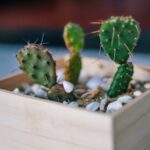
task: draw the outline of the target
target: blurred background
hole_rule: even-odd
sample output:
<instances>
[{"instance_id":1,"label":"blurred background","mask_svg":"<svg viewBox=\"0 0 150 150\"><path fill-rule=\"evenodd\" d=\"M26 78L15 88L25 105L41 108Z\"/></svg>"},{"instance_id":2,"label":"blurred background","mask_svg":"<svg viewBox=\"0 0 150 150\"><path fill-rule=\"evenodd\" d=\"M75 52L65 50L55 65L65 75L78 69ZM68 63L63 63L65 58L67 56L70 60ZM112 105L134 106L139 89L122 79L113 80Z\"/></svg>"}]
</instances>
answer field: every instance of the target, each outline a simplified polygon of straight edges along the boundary
<instances>
[{"instance_id":1,"label":"blurred background","mask_svg":"<svg viewBox=\"0 0 150 150\"><path fill-rule=\"evenodd\" d=\"M92 25L91 22L96 21L103 20L113 15L132 15L140 24L142 31L141 36L135 51L140 53L141 56L143 53L150 54L150 5L150 0L41 0L32 0L28 1L22 0L1 0L0 7L0 62L4 61L7 65L13 62L8 61L8 57L12 57L12 53L16 53L20 47L28 42L35 42L36 40L40 43L44 33L44 42L47 46L54 47L54 49L61 53L65 47L62 36L63 26L68 22L75 22L81 25L85 30L87 34L91 32L99 29L99 25ZM98 35L86 35L86 51L91 50L97 55L99 48L99 39ZM1 75L6 67L1 64L0 69Z\"/></svg>"}]
</instances>

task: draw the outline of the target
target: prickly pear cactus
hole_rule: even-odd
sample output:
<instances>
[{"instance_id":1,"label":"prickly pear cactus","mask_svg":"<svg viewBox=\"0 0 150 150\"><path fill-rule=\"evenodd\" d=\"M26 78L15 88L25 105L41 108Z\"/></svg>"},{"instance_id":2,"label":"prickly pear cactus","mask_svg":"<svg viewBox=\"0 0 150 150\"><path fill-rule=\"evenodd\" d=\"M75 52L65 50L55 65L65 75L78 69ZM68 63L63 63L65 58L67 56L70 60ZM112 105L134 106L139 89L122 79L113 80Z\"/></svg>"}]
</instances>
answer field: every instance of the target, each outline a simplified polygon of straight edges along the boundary
<instances>
[{"instance_id":1,"label":"prickly pear cactus","mask_svg":"<svg viewBox=\"0 0 150 150\"><path fill-rule=\"evenodd\" d=\"M66 65L65 72L65 80L69 81L74 84L77 84L80 73L80 72L82 65L81 58L79 52L83 49L84 45L84 33L82 29L79 25L73 23L69 23L64 27L64 31L63 35L66 46L69 49L71 53L70 59L68 61Z\"/></svg>"},{"instance_id":2,"label":"prickly pear cactus","mask_svg":"<svg viewBox=\"0 0 150 150\"><path fill-rule=\"evenodd\" d=\"M108 96L112 98L116 97L121 94L126 92L128 88L129 83L132 78L133 72L133 65L130 61L129 63L122 64L119 66L117 71L114 76L113 80L109 89L107 93Z\"/></svg>"},{"instance_id":3,"label":"prickly pear cactus","mask_svg":"<svg viewBox=\"0 0 150 150\"><path fill-rule=\"evenodd\" d=\"M68 61L66 65L65 74L65 80L66 80L74 84L77 84L80 73L81 68L82 64L80 55L77 53L72 53L69 60Z\"/></svg>"},{"instance_id":4,"label":"prickly pear cactus","mask_svg":"<svg viewBox=\"0 0 150 150\"><path fill-rule=\"evenodd\" d=\"M79 52L83 49L84 45L84 33L81 27L78 25L74 23L69 23L65 25L64 30L63 37L67 48L72 52Z\"/></svg>"},{"instance_id":5,"label":"prickly pear cactus","mask_svg":"<svg viewBox=\"0 0 150 150\"><path fill-rule=\"evenodd\" d=\"M48 52L49 51L42 46L43 45L33 44L28 44L28 45L23 48L23 49L18 52L17 56L16 56L22 70L25 71L26 74L31 77L38 83L49 88L56 84L56 77L55 62L52 57L52 55Z\"/></svg>"},{"instance_id":6,"label":"prickly pear cactus","mask_svg":"<svg viewBox=\"0 0 150 150\"><path fill-rule=\"evenodd\" d=\"M121 64L126 63L127 60L132 53L135 47L140 35L140 28L138 22L134 20L131 16L125 16L127 17L122 16L120 17L112 17L103 22L102 23L100 29L100 34L99 34L101 42L101 45L104 50L109 56L111 59L117 63Z\"/></svg>"}]
</instances>

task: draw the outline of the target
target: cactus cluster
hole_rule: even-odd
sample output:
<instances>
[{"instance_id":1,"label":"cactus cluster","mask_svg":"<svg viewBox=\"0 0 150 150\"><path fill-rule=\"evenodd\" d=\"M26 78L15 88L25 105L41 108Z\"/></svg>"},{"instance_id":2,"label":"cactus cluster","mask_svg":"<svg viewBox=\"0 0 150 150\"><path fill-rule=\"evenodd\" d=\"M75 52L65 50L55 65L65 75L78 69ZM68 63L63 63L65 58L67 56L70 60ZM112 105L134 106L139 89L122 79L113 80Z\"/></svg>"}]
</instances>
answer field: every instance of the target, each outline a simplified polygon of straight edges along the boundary
<instances>
[{"instance_id":1,"label":"cactus cluster","mask_svg":"<svg viewBox=\"0 0 150 150\"><path fill-rule=\"evenodd\" d=\"M80 54L80 51L83 49L84 45L84 33L82 29L79 25L73 23L69 23L64 27L64 31L63 36L66 46L69 50L71 53L69 60L67 62L65 70L65 80L69 81L74 84L77 84L79 78L80 72L82 65Z\"/></svg>"},{"instance_id":2,"label":"cactus cluster","mask_svg":"<svg viewBox=\"0 0 150 150\"><path fill-rule=\"evenodd\" d=\"M133 71L133 66L131 62L129 64L127 61L130 55L132 54L140 35L140 28L138 23L130 16L122 16L120 17L112 17L103 22L102 23L100 29L99 35L100 37L101 45L104 50L112 60L120 65L117 71L114 76L113 81L107 93L108 96L112 98L126 92L130 81L132 79Z\"/></svg>"},{"instance_id":3,"label":"cactus cluster","mask_svg":"<svg viewBox=\"0 0 150 150\"><path fill-rule=\"evenodd\" d=\"M47 95L50 100L61 102L65 100L69 101L73 101L76 99L74 95L71 93L66 93L62 85L58 85L56 81L56 71L55 62L50 52L45 48L41 45L37 44L29 44L26 46L18 52L17 56L16 56L19 63L21 69L29 76L34 80L41 85L45 86L45 87L49 88L48 95Z\"/></svg>"},{"instance_id":4,"label":"cactus cluster","mask_svg":"<svg viewBox=\"0 0 150 150\"><path fill-rule=\"evenodd\" d=\"M112 17L102 22L99 30L99 34L101 45L104 50L112 60L120 65L118 69L113 78L113 80L107 93L110 98L114 98L127 91L129 83L132 78L133 72L133 64L127 60L131 54L132 54L140 35L140 28L138 22L136 21L130 16L126 17L122 16L120 17ZM50 52L40 44L28 44L24 48L19 51L17 55L17 59L20 65L20 67L26 74L32 78L38 83L48 88L49 88L48 94L48 98L52 100L61 102L66 101L72 101L77 100L73 93L66 93L62 85L58 84L56 81L56 69L55 62ZM66 64L65 71L65 80L69 81L74 84L77 84L79 77L82 64L80 53L84 46L84 34L83 30L79 25L72 23L68 23L64 28L63 36L66 46L70 52L70 58Z\"/></svg>"}]
</instances>

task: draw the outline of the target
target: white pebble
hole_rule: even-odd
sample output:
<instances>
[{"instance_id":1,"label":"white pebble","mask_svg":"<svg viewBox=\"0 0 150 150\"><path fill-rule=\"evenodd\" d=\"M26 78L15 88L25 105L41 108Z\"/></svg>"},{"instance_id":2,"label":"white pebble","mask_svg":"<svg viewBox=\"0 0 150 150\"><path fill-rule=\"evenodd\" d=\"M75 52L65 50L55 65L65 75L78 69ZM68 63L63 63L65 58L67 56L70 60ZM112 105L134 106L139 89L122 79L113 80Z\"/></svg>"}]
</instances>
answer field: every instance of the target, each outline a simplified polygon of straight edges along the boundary
<instances>
[{"instance_id":1,"label":"white pebble","mask_svg":"<svg viewBox=\"0 0 150 150\"><path fill-rule=\"evenodd\" d=\"M93 102L89 103L86 107L86 110L91 111L95 111L99 109L100 105L98 102Z\"/></svg>"},{"instance_id":2,"label":"white pebble","mask_svg":"<svg viewBox=\"0 0 150 150\"><path fill-rule=\"evenodd\" d=\"M150 89L150 83L146 83L145 85L144 83L144 88L146 89Z\"/></svg>"},{"instance_id":3,"label":"white pebble","mask_svg":"<svg viewBox=\"0 0 150 150\"><path fill-rule=\"evenodd\" d=\"M73 84L69 82L64 80L63 82L63 86L67 94L68 93L69 93L73 91L74 87L74 85Z\"/></svg>"},{"instance_id":4,"label":"white pebble","mask_svg":"<svg viewBox=\"0 0 150 150\"><path fill-rule=\"evenodd\" d=\"M57 83L62 84L63 83L64 75L64 69L60 69L56 71L57 79Z\"/></svg>"},{"instance_id":5,"label":"white pebble","mask_svg":"<svg viewBox=\"0 0 150 150\"><path fill-rule=\"evenodd\" d=\"M66 105L69 103L65 101L64 102L63 100L63 104Z\"/></svg>"},{"instance_id":6,"label":"white pebble","mask_svg":"<svg viewBox=\"0 0 150 150\"><path fill-rule=\"evenodd\" d=\"M69 106L74 107L78 107L79 106L78 103L73 101L74 102L69 103Z\"/></svg>"},{"instance_id":7,"label":"white pebble","mask_svg":"<svg viewBox=\"0 0 150 150\"><path fill-rule=\"evenodd\" d=\"M103 82L102 81L100 77L96 76L95 76L90 79L89 80L87 83L87 87L91 89L94 89L101 86Z\"/></svg>"},{"instance_id":8,"label":"white pebble","mask_svg":"<svg viewBox=\"0 0 150 150\"><path fill-rule=\"evenodd\" d=\"M110 103L107 107L107 111L105 112L111 113L109 112L113 112L123 107L121 103L122 102L117 101Z\"/></svg>"},{"instance_id":9,"label":"white pebble","mask_svg":"<svg viewBox=\"0 0 150 150\"><path fill-rule=\"evenodd\" d=\"M42 88L40 85L36 84L34 84L31 88L32 92L36 95L35 96L42 98L47 98L47 92L43 89Z\"/></svg>"},{"instance_id":10,"label":"white pebble","mask_svg":"<svg viewBox=\"0 0 150 150\"><path fill-rule=\"evenodd\" d=\"M142 93L142 92L138 90L134 92L133 95L137 97L141 95Z\"/></svg>"},{"instance_id":11,"label":"white pebble","mask_svg":"<svg viewBox=\"0 0 150 150\"><path fill-rule=\"evenodd\" d=\"M13 91L13 93L18 94L20 92L18 88L15 88Z\"/></svg>"},{"instance_id":12,"label":"white pebble","mask_svg":"<svg viewBox=\"0 0 150 150\"><path fill-rule=\"evenodd\" d=\"M126 104L132 101L134 99L132 97L128 95L125 95L120 97L116 100L118 101L122 103L122 104Z\"/></svg>"}]
</instances>

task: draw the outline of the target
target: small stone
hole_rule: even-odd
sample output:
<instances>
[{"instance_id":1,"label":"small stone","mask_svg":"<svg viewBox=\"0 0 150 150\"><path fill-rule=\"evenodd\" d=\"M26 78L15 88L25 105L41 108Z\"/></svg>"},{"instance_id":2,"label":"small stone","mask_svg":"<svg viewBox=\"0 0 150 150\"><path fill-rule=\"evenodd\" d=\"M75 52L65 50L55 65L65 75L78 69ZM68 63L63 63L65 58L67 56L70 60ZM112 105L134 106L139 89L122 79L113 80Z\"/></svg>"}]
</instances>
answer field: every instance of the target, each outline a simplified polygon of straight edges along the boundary
<instances>
[{"instance_id":1,"label":"small stone","mask_svg":"<svg viewBox=\"0 0 150 150\"><path fill-rule=\"evenodd\" d=\"M17 88L15 88L13 91L13 93L17 94L21 91Z\"/></svg>"},{"instance_id":2,"label":"small stone","mask_svg":"<svg viewBox=\"0 0 150 150\"><path fill-rule=\"evenodd\" d=\"M88 88L93 89L94 89L101 86L102 82L102 79L100 77L96 76L95 76L90 79L89 80L86 85L87 85Z\"/></svg>"},{"instance_id":3,"label":"small stone","mask_svg":"<svg viewBox=\"0 0 150 150\"><path fill-rule=\"evenodd\" d=\"M69 106L74 107L78 107L80 105L78 103L73 101L74 102L69 103Z\"/></svg>"},{"instance_id":4,"label":"small stone","mask_svg":"<svg viewBox=\"0 0 150 150\"><path fill-rule=\"evenodd\" d=\"M145 83L144 86L145 89L150 89L150 83Z\"/></svg>"},{"instance_id":5,"label":"small stone","mask_svg":"<svg viewBox=\"0 0 150 150\"><path fill-rule=\"evenodd\" d=\"M26 83L25 82L22 86L24 94L28 95L32 94L32 92L31 85L30 85Z\"/></svg>"},{"instance_id":6,"label":"small stone","mask_svg":"<svg viewBox=\"0 0 150 150\"><path fill-rule=\"evenodd\" d=\"M56 71L57 79L57 83L62 84L63 84L64 76L64 69L59 69Z\"/></svg>"},{"instance_id":7,"label":"small stone","mask_svg":"<svg viewBox=\"0 0 150 150\"><path fill-rule=\"evenodd\" d=\"M99 109L100 105L98 102L91 102L93 103L89 103L86 107L86 110L91 111L95 111Z\"/></svg>"},{"instance_id":8,"label":"small stone","mask_svg":"<svg viewBox=\"0 0 150 150\"><path fill-rule=\"evenodd\" d=\"M31 88L32 92L36 95L35 96L42 98L47 98L47 92L43 89L42 88L40 85L36 84L34 84Z\"/></svg>"},{"instance_id":9,"label":"small stone","mask_svg":"<svg viewBox=\"0 0 150 150\"><path fill-rule=\"evenodd\" d=\"M110 103L107 107L107 111L105 112L111 113L123 107L121 103L122 102L117 101Z\"/></svg>"},{"instance_id":10,"label":"small stone","mask_svg":"<svg viewBox=\"0 0 150 150\"><path fill-rule=\"evenodd\" d=\"M105 111L105 107L108 101L108 99L106 95L102 100L101 98L100 107L100 111L103 112Z\"/></svg>"},{"instance_id":11,"label":"small stone","mask_svg":"<svg viewBox=\"0 0 150 150\"><path fill-rule=\"evenodd\" d=\"M132 94L136 97L140 96L142 93L142 92L138 90L136 91Z\"/></svg>"},{"instance_id":12,"label":"small stone","mask_svg":"<svg viewBox=\"0 0 150 150\"><path fill-rule=\"evenodd\" d=\"M74 85L73 84L69 82L64 80L63 82L63 86L66 92L67 93L71 93L73 91L74 87Z\"/></svg>"},{"instance_id":13,"label":"small stone","mask_svg":"<svg viewBox=\"0 0 150 150\"><path fill-rule=\"evenodd\" d=\"M64 101L63 102L64 105L68 105L68 102Z\"/></svg>"},{"instance_id":14,"label":"small stone","mask_svg":"<svg viewBox=\"0 0 150 150\"><path fill-rule=\"evenodd\" d=\"M122 104L126 104L132 101L134 99L132 97L128 95L125 95L120 97L116 100L118 101L122 103Z\"/></svg>"}]
</instances>

